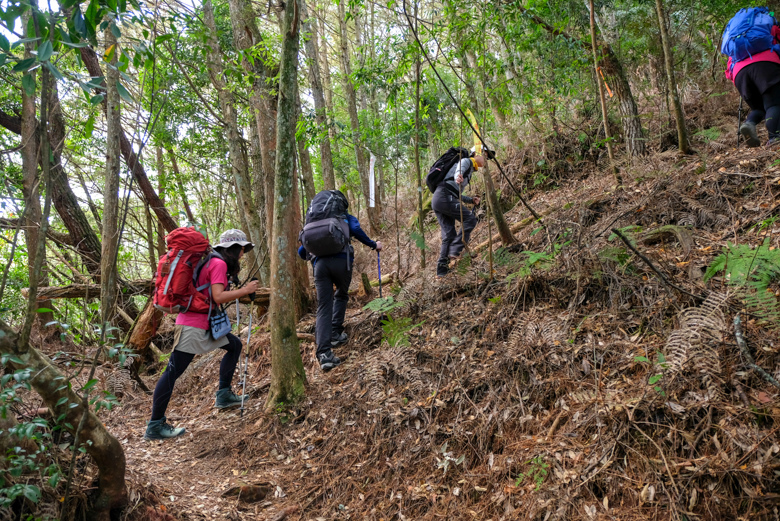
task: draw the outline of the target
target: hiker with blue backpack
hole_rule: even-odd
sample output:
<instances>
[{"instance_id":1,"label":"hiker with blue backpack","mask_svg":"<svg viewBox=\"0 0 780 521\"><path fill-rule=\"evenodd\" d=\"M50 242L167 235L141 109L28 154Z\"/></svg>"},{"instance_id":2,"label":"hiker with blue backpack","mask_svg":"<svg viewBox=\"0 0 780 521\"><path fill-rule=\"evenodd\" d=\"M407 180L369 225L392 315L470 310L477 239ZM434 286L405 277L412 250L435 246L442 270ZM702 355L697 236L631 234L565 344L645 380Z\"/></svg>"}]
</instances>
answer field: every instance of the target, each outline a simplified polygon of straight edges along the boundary
<instances>
[{"instance_id":1,"label":"hiker with blue backpack","mask_svg":"<svg viewBox=\"0 0 780 521\"><path fill-rule=\"evenodd\" d=\"M165 237L169 252L160 259L156 277L154 302L155 306L167 312L178 312L174 334L174 345L166 368L156 385L153 395L151 417L144 436L146 440L162 440L179 436L185 432L185 428L175 428L168 423L165 415L176 380L182 375L197 354L204 354L219 348L225 351L220 364L218 387L214 407L221 409L243 406L242 397L235 395L231 389L232 380L242 351L242 341L231 333L226 314L217 310L220 305L247 296L251 297L257 290L258 282L254 279L242 287L231 290L229 280L236 280L240 269L239 262L244 253L252 249L253 245L242 231L234 229L224 232L210 254L208 240L192 228L178 228Z\"/></svg>"},{"instance_id":2,"label":"hiker with blue backpack","mask_svg":"<svg viewBox=\"0 0 780 521\"><path fill-rule=\"evenodd\" d=\"M464 194L464 189L468 186L474 172L485 166L486 160L484 155L473 156L469 150L459 147L452 147L435 162L426 177L426 184L433 194L431 205L441 229L441 244L440 253L437 263L437 277L445 277L450 271L449 263L458 259L469 240L471 233L476 226L477 220L472 211L463 203L478 205L481 199L478 195L471 197ZM456 231L456 221L461 222L461 234Z\"/></svg>"},{"instance_id":3,"label":"hiker with blue backpack","mask_svg":"<svg viewBox=\"0 0 780 521\"><path fill-rule=\"evenodd\" d=\"M743 8L729 21L723 34L721 53L729 57L725 74L728 79L733 82L741 97L751 109L744 123L739 126L739 132L745 139L749 147L758 147L761 143L758 137L756 126L765 119L769 138L765 146L774 147L780 145L780 29L773 13L764 7Z\"/></svg>"},{"instance_id":4,"label":"hiker with blue backpack","mask_svg":"<svg viewBox=\"0 0 780 521\"><path fill-rule=\"evenodd\" d=\"M333 354L332 349L347 343L348 337L344 330L344 321L347 307L349 287L351 283L354 252L351 242L352 237L378 252L382 250L382 243L371 240L362 229L357 218L347 213L349 202L340 190L325 190L318 193L312 200L306 214L305 225L299 236L300 246L297 252L301 258L312 262L318 302L315 334L316 356L322 370L326 372L340 365L341 359Z\"/></svg>"}]
</instances>

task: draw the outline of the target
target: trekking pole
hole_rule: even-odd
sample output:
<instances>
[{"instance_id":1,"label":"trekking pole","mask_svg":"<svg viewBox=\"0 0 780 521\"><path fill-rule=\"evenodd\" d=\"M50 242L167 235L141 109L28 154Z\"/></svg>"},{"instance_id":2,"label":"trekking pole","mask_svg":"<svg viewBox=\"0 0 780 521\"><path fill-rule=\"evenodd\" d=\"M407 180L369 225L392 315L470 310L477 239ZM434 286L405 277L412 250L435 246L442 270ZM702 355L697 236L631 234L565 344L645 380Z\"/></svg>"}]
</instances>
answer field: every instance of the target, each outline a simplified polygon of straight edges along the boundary
<instances>
[{"instance_id":1,"label":"trekking pole","mask_svg":"<svg viewBox=\"0 0 780 521\"><path fill-rule=\"evenodd\" d=\"M380 298L384 298L382 296L382 287L381 272L381 268L380 253L377 249L377 264L378 274L379 290L379 294Z\"/></svg>"},{"instance_id":2,"label":"trekking pole","mask_svg":"<svg viewBox=\"0 0 780 521\"><path fill-rule=\"evenodd\" d=\"M248 372L248 360L249 344L251 336L251 332L253 313L253 308L254 300L253 295L250 295L251 302L250 300L249 318L248 329L244 361L244 368L242 378L242 389L241 400L240 417L243 417L246 388L246 383Z\"/></svg>"},{"instance_id":3,"label":"trekking pole","mask_svg":"<svg viewBox=\"0 0 780 521\"><path fill-rule=\"evenodd\" d=\"M737 133L736 131L737 137L737 148L739 147L740 135L741 118L742 112L743 103L743 99L740 95L740 100L738 114L738 118Z\"/></svg>"}]
</instances>

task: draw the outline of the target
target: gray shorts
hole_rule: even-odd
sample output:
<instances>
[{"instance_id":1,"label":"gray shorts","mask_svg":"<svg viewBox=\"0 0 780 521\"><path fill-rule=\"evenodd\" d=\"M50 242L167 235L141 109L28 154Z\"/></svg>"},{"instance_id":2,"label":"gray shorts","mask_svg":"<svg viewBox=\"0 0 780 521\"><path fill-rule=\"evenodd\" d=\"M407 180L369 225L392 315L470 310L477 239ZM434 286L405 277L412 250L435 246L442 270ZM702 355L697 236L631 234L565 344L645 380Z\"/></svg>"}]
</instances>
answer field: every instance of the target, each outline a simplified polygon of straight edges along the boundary
<instances>
[{"instance_id":1,"label":"gray shorts","mask_svg":"<svg viewBox=\"0 0 780 521\"><path fill-rule=\"evenodd\" d=\"M174 332L174 350L186 353L195 354L204 354L228 344L228 339L226 335L217 340L213 339L208 331L195 327L190 326L176 325Z\"/></svg>"}]
</instances>

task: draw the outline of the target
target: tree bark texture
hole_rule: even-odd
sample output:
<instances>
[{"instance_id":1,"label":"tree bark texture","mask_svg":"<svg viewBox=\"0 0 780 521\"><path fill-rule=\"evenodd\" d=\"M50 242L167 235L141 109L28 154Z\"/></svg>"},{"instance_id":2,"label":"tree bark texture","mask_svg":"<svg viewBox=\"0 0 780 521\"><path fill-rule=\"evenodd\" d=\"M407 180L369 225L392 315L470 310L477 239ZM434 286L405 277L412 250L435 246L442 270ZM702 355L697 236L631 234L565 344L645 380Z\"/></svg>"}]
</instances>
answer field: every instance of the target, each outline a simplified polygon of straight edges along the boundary
<instances>
[{"instance_id":1,"label":"tree bark texture","mask_svg":"<svg viewBox=\"0 0 780 521\"><path fill-rule=\"evenodd\" d=\"M33 275L34 266L42 217L42 211L40 203L40 191L38 172L38 149L39 141L37 135L36 104L35 93L31 96L22 88L21 150L23 169L23 177L22 190L26 205L25 220L23 224L25 243L27 248L29 275ZM43 267L38 283L45 286L49 284L47 272L45 248L44 244L44 260ZM38 320L39 325L43 325L54 320L52 312L39 313ZM24 55L25 59L34 57L31 51L36 48L33 42L24 43L25 51ZM26 27L30 15L28 10L22 19ZM41 307L51 309L51 301L43 301ZM26 73L36 80L37 70L31 70Z\"/></svg>"},{"instance_id":2,"label":"tree bark texture","mask_svg":"<svg viewBox=\"0 0 780 521\"><path fill-rule=\"evenodd\" d=\"M671 96L676 123L678 138L678 144L680 152L684 154L690 154L690 145L688 139L684 113L680 102L677 84L674 72L674 62L672 48L670 41L666 24L666 18L663 0L655 0L656 12L661 36L668 90Z\"/></svg>"},{"instance_id":3,"label":"tree bark texture","mask_svg":"<svg viewBox=\"0 0 780 521\"><path fill-rule=\"evenodd\" d=\"M211 1L207 0L203 2L204 22L209 30L208 43L210 49L208 62L209 75L217 93L222 114L226 127L232 177L236 183L239 207L246 219L250 234L250 241L257 243L262 239L261 226L257 208L254 203L251 191L252 184L249 175L249 171L242 146L243 139L239 131L234 97L228 89L224 79L224 70L221 52L217 38L217 31L213 8Z\"/></svg>"},{"instance_id":4,"label":"tree bark texture","mask_svg":"<svg viewBox=\"0 0 780 521\"><path fill-rule=\"evenodd\" d=\"M511 231L511 230L500 207L499 202L493 183L492 177L489 170L489 163L486 162L483 174L485 185L486 194L488 201L488 206L495 222L503 245L508 246L517 242Z\"/></svg>"},{"instance_id":5,"label":"tree bark texture","mask_svg":"<svg viewBox=\"0 0 780 521\"><path fill-rule=\"evenodd\" d=\"M368 179L369 169L368 159L362 143L359 119L357 109L357 94L351 79L351 71L350 58L347 40L347 33L346 16L344 4L346 0L339 0L338 6L340 45L340 57L346 101L352 130L352 139L357 161L357 165L363 194L367 207L369 198L369 183ZM369 220L369 226L371 234L377 234L379 229L378 216L375 208L367 208L367 212Z\"/></svg>"},{"instance_id":6,"label":"tree bark texture","mask_svg":"<svg viewBox=\"0 0 780 521\"><path fill-rule=\"evenodd\" d=\"M258 278L263 286L270 286L270 276L268 252L269 241L268 238L268 224L266 211L265 176L262 164L262 158L260 140L256 126L250 125L250 160L252 172L253 184L253 191L257 208L261 210L259 214L262 236L256 245L257 255L259 265Z\"/></svg>"},{"instance_id":7,"label":"tree bark texture","mask_svg":"<svg viewBox=\"0 0 780 521\"><path fill-rule=\"evenodd\" d=\"M294 277L295 271L297 230L289 225L298 209L295 194L295 145L294 136L298 110L296 105L299 11L297 2L286 2L283 16L283 36L280 74L277 131L278 148L275 169L276 173L274 199L275 199L271 255L271 292L270 315L271 341L271 381L265 409L272 410L278 405L293 403L304 395L306 378L297 340Z\"/></svg>"},{"instance_id":8,"label":"tree bark texture","mask_svg":"<svg viewBox=\"0 0 780 521\"><path fill-rule=\"evenodd\" d=\"M117 68L117 40L112 31L115 22L111 20L104 33L107 51L111 56L111 66L107 67L106 88L106 158L103 196L104 200L102 224L101 289L101 328L107 328L112 322L117 296L117 280L118 272L116 262L119 243L119 207L120 155L119 146L120 120L120 99L117 86L119 79L119 72Z\"/></svg>"},{"instance_id":9,"label":"tree bark texture","mask_svg":"<svg viewBox=\"0 0 780 521\"><path fill-rule=\"evenodd\" d=\"M125 162L132 173L142 193L146 203L151 207L160 222L167 232L172 231L179 226L169 213L150 182L144 168L136 154L133 150L130 142L120 126L120 150ZM103 77L102 69L98 58L94 50L89 47L80 48L81 57L92 79ZM106 108L106 100L103 100L103 107Z\"/></svg>"},{"instance_id":10,"label":"tree bark texture","mask_svg":"<svg viewBox=\"0 0 780 521\"><path fill-rule=\"evenodd\" d=\"M11 366L17 369L28 369L31 375L30 384L43 399L55 418L63 416L61 425L77 426L85 413L81 398L69 386L65 377L38 350L22 343L22 339L5 322L0 319L0 352L13 355L22 363L10 361ZM108 432L100 420L91 411L86 411L86 419L80 433L86 451L93 459L98 468L97 493L94 497L91 507L92 518L106 521L110 520L110 511L126 505L128 496L125 481L125 455L119 441ZM74 428L70 427L68 431L75 435Z\"/></svg>"},{"instance_id":11,"label":"tree bark texture","mask_svg":"<svg viewBox=\"0 0 780 521\"><path fill-rule=\"evenodd\" d=\"M196 222L195 217L190 206L185 188L181 176L176 156L171 148L168 148L168 155L170 159L172 171L174 175L176 186L188 219L191 222Z\"/></svg>"},{"instance_id":12,"label":"tree bark texture","mask_svg":"<svg viewBox=\"0 0 780 521\"><path fill-rule=\"evenodd\" d=\"M317 126L320 130L329 128L328 116L319 63L319 45L316 20L312 23L306 4L306 0L298 0L302 21L304 45L308 66L310 82L315 109L315 117ZM330 138L329 132L323 134L320 143L320 151L324 190L330 190L335 189L335 179Z\"/></svg>"},{"instance_id":13,"label":"tree bark texture","mask_svg":"<svg viewBox=\"0 0 780 521\"><path fill-rule=\"evenodd\" d=\"M421 62L419 56L415 63L415 140L414 155L417 190L418 216L419 233L422 238L424 246L424 224L423 201L422 175L420 166L419 147L420 117L420 92L421 70ZM426 264L425 247L420 250L421 258L421 269L425 270ZM415 5L415 18L416 16L416 3Z\"/></svg>"},{"instance_id":14,"label":"tree bark texture","mask_svg":"<svg viewBox=\"0 0 780 521\"><path fill-rule=\"evenodd\" d=\"M162 146L158 146L156 152L157 174L157 179L158 193L162 204L165 204L165 198L167 179L163 150ZM158 219L157 224L157 242L158 258L165 254L167 250L165 241L166 231ZM149 207L147 203L147 208Z\"/></svg>"}]
</instances>

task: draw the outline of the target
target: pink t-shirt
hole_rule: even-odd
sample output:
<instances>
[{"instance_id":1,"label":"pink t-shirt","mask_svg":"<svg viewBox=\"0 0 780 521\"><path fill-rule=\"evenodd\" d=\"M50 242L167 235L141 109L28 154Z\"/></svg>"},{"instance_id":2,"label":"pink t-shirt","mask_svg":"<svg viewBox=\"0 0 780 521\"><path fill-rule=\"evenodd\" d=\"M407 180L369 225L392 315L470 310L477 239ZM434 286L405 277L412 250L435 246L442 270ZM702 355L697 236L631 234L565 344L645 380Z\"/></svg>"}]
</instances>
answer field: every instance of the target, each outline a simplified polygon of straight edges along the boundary
<instances>
[{"instance_id":1,"label":"pink t-shirt","mask_svg":"<svg viewBox=\"0 0 780 521\"><path fill-rule=\"evenodd\" d=\"M206 267L200 272L198 280L198 287L207 284L223 284L224 288L228 289L227 266L223 260L216 258L212 258ZM204 313L187 312L185 313L179 313L175 323L179 325L195 327L204 330L208 330L209 326L208 314ZM208 287L200 292L208 298L209 294Z\"/></svg>"}]
</instances>

